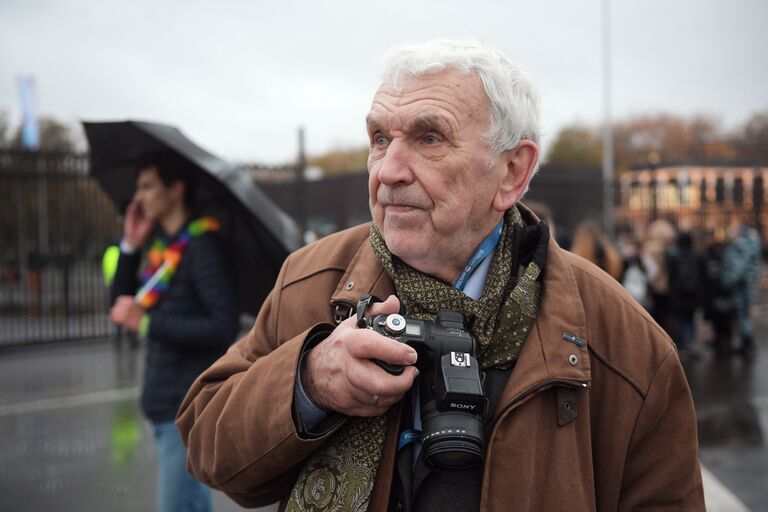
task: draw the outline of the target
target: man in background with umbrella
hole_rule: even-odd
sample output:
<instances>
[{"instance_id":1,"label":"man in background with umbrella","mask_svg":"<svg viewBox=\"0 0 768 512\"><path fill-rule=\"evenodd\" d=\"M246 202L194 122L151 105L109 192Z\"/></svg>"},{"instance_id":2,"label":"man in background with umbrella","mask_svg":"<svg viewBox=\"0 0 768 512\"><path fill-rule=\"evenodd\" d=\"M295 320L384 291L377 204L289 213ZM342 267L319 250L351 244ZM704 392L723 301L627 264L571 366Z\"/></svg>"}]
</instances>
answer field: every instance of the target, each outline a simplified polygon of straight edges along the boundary
<instances>
[{"instance_id":1,"label":"man in background with umbrella","mask_svg":"<svg viewBox=\"0 0 768 512\"><path fill-rule=\"evenodd\" d=\"M211 511L210 490L186 472L186 451L174 423L176 412L187 390L197 375L219 357L235 339L238 327L238 314L234 279L230 272L224 249L218 236L219 224L214 217L197 217L193 211L195 188L195 168L172 151L143 155L136 163L136 191L126 211L118 264L111 295L116 298L109 317L115 324L148 337L147 356L141 400L142 410L153 426L159 462L158 479L158 511ZM148 261L138 280L142 249L147 251Z\"/></svg>"},{"instance_id":2,"label":"man in background with umbrella","mask_svg":"<svg viewBox=\"0 0 768 512\"><path fill-rule=\"evenodd\" d=\"M158 510L211 510L208 490L187 474L184 448L173 423L178 406L194 378L220 356L236 337L238 313L256 314L268 294L287 255L297 248L298 228L241 170L201 148L173 126L143 121L83 122L90 149L90 173L117 206L125 211L124 233L111 295L116 301L110 317L116 324L141 333L149 339L142 397L142 411L154 425L160 462ZM139 282L137 278L143 248L149 259Z\"/></svg>"}]
</instances>

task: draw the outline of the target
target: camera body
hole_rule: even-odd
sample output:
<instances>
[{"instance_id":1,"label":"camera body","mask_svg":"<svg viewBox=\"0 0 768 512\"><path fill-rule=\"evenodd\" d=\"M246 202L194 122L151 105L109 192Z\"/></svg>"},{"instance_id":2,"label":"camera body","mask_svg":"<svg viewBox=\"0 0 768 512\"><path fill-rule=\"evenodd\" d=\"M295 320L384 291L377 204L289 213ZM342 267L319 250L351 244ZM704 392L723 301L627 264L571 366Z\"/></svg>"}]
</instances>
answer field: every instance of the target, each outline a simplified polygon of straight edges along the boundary
<instances>
[{"instance_id":1,"label":"camera body","mask_svg":"<svg viewBox=\"0 0 768 512\"><path fill-rule=\"evenodd\" d=\"M375 331L413 347L418 353L417 367L420 372L420 399L422 423L422 455L426 464L431 467L444 470L464 470L481 463L483 459L485 444L483 429L483 419L487 411L488 401L484 394L482 378L476 356L476 342L467 329L464 315L460 312L443 311L437 314L435 322L410 319L398 314L380 315L372 318L368 326ZM403 367L376 360L376 364L394 375L402 373Z\"/></svg>"}]
</instances>

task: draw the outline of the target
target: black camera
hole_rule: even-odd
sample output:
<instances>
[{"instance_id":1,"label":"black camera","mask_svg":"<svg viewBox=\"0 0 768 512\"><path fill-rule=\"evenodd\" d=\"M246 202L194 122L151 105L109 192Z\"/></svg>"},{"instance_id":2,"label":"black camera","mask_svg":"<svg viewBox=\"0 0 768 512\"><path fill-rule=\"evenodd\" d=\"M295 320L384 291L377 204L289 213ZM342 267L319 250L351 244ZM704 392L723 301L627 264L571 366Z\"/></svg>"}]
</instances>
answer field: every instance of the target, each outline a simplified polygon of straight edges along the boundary
<instances>
[{"instance_id":1,"label":"black camera","mask_svg":"<svg viewBox=\"0 0 768 512\"><path fill-rule=\"evenodd\" d=\"M417 367L420 372L420 397L422 428L422 457L427 466L442 470L465 470L481 463L484 456L485 442L483 430L483 419L487 411L488 401L484 394L480 370L476 357L476 342L467 329L464 315L460 312L445 311L438 313L435 322L410 319L398 314L382 315L371 318L369 325L375 331L413 347L418 353ZM405 368L378 360L373 361L391 374L399 375Z\"/></svg>"}]
</instances>

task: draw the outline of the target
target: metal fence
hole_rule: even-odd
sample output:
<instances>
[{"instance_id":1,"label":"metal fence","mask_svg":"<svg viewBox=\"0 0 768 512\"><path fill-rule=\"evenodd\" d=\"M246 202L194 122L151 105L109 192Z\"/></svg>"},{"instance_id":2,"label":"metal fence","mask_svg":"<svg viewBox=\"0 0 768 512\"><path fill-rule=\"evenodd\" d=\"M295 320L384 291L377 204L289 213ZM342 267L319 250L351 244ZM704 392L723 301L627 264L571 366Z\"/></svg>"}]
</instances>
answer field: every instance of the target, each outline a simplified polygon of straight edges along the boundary
<instances>
[{"instance_id":1,"label":"metal fence","mask_svg":"<svg viewBox=\"0 0 768 512\"><path fill-rule=\"evenodd\" d=\"M761 234L764 241L768 241L768 211L765 206L768 195L768 166L722 167L681 165L625 172L617 179L614 188L614 225L617 231L630 232L641 241L649 223L657 219L667 220L677 229L691 232L701 246L712 236L723 236L727 228L744 223L754 226ZM559 236L566 241L580 222L587 220L602 223L602 196L603 186L600 168L565 168L545 165L534 178L524 201L535 201L547 205L551 211Z\"/></svg>"},{"instance_id":2,"label":"metal fence","mask_svg":"<svg viewBox=\"0 0 768 512\"><path fill-rule=\"evenodd\" d=\"M112 331L107 316L107 291L101 273L101 260L104 251L121 233L120 217L115 207L88 173L88 155L0 151L0 346L107 336ZM676 167L633 172L623 175L616 184L616 226L631 229L640 237L648 223L655 218L666 218L682 229L688 229L699 235L746 221L758 226L765 241L768 237L768 213L765 208L768 167L731 168ZM260 184L267 194L286 212L300 219L304 229L320 236L369 219L365 171L306 182L299 188L291 179ZM559 237L564 240L582 220L600 221L602 217L602 183L599 169L567 169L544 166L533 182L526 200L535 200L548 206L552 213Z\"/></svg>"},{"instance_id":3,"label":"metal fence","mask_svg":"<svg viewBox=\"0 0 768 512\"><path fill-rule=\"evenodd\" d=\"M14 344L75 339L108 335L110 328L107 318L107 294L101 273L101 259L103 252L120 229L116 209L95 182L87 176L87 155L58 153L0 152L0 263L2 270L0 277L0 347Z\"/></svg>"},{"instance_id":4,"label":"metal fence","mask_svg":"<svg viewBox=\"0 0 768 512\"><path fill-rule=\"evenodd\" d=\"M764 241L768 240L768 213L765 200L768 195L768 166L735 167L675 166L640 170L625 174L619 179L616 215L617 224L641 233L649 221L657 219L666 219L680 230L690 231L701 244L710 237L722 237L727 228L741 224L749 224L760 232Z\"/></svg>"}]
</instances>

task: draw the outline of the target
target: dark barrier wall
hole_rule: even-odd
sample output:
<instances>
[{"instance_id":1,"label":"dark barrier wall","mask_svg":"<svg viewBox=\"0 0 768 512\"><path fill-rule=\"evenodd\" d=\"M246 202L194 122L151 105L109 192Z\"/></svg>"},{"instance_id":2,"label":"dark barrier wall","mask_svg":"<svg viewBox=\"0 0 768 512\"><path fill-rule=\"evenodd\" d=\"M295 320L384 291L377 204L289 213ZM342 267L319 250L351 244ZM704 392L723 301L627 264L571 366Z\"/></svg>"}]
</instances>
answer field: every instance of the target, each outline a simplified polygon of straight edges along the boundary
<instances>
[{"instance_id":1,"label":"dark barrier wall","mask_svg":"<svg viewBox=\"0 0 768 512\"><path fill-rule=\"evenodd\" d=\"M121 234L121 220L114 206L88 174L88 155L0 151L0 346L107 336L113 331L107 319L107 295L101 269L102 252ZM615 221L617 228L632 229L639 237L652 218L664 218L685 229L700 233L746 221L759 227L766 241L768 225L765 209L765 189L768 178L768 167L732 168L678 167L625 173L616 183ZM366 171L362 171L301 182L297 187L294 170L288 167L257 183L268 196L305 228L307 241L370 220ZM602 185L600 169L569 169L544 166L534 179L525 200L542 202L552 211L559 239L564 240L582 220L602 220Z\"/></svg>"}]
</instances>

